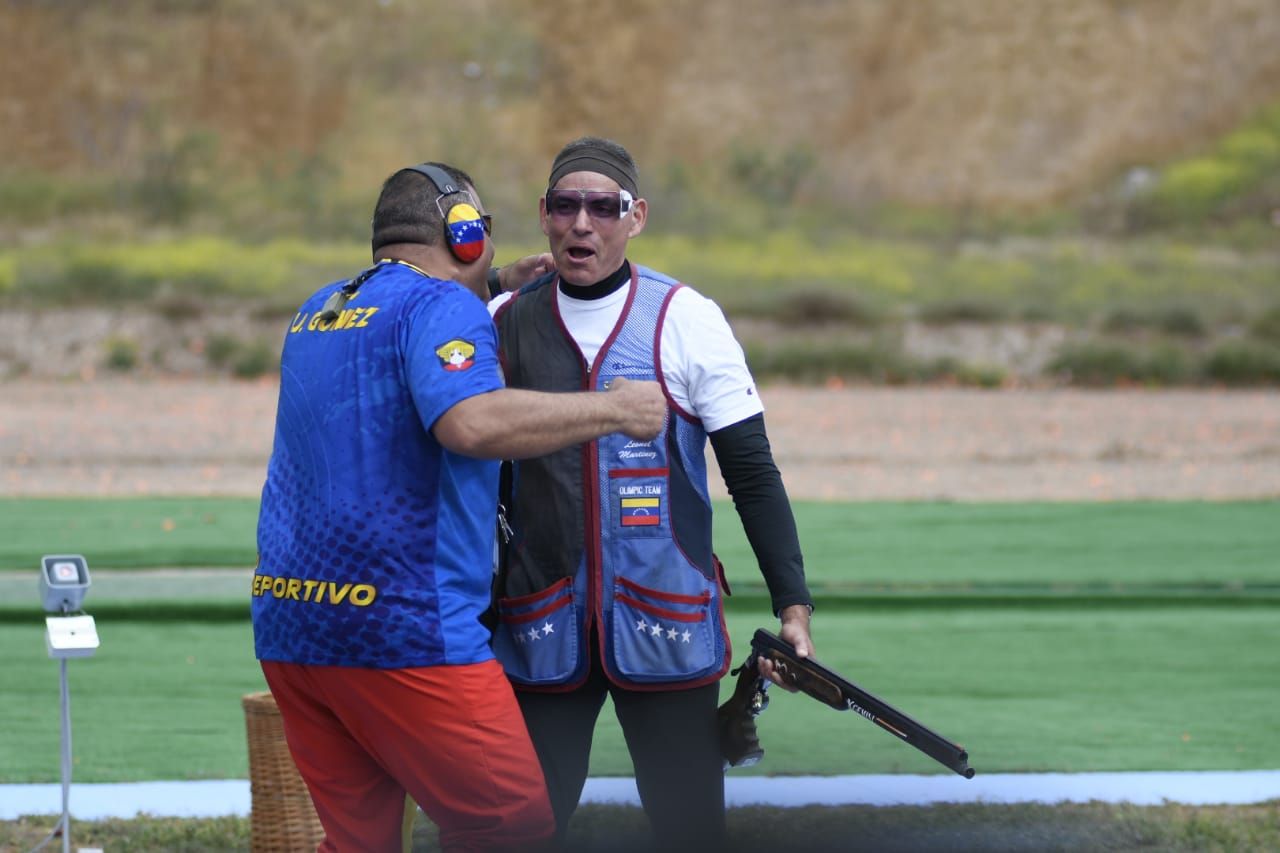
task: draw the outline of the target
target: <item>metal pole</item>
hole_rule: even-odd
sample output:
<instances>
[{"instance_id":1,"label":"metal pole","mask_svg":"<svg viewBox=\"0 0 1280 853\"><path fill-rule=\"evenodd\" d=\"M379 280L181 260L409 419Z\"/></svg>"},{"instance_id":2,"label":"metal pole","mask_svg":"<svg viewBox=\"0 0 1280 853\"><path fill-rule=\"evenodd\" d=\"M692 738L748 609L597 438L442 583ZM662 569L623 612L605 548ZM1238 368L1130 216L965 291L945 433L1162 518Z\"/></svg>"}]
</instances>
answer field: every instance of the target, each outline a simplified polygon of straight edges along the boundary
<instances>
[{"instance_id":1,"label":"metal pole","mask_svg":"<svg viewBox=\"0 0 1280 853\"><path fill-rule=\"evenodd\" d=\"M71 731L67 667L67 658L60 658L61 716L61 778L62 814L60 823L62 831L62 845L63 853L70 853L70 834L69 795L72 765Z\"/></svg>"}]
</instances>

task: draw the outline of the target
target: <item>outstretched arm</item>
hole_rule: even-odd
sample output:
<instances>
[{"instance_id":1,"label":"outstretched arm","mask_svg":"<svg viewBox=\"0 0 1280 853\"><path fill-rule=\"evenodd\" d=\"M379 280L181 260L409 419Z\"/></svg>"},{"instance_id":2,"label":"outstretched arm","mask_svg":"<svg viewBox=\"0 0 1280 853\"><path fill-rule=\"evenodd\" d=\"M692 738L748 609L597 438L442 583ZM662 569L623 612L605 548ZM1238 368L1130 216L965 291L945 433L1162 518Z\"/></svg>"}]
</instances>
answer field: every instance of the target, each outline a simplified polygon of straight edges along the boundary
<instances>
[{"instance_id":1,"label":"outstretched arm","mask_svg":"<svg viewBox=\"0 0 1280 853\"><path fill-rule=\"evenodd\" d=\"M613 380L607 392L548 393L505 388L467 398L454 405L436 420L432 430L437 440L451 451L472 457L515 459L539 456L614 432L620 432L638 440L652 440L661 429L666 416L666 401L659 385L651 381L630 381L620 378Z\"/></svg>"}]
</instances>

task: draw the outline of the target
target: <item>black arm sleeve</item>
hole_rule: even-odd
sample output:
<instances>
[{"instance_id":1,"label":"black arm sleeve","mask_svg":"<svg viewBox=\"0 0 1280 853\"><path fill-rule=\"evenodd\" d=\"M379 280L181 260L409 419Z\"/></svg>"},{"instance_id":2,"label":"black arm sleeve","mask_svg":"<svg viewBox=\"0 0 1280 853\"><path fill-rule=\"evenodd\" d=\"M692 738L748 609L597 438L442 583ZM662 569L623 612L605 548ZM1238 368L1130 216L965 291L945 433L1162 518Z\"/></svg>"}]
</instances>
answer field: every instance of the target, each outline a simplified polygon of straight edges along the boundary
<instances>
[{"instance_id":1,"label":"black arm sleeve","mask_svg":"<svg viewBox=\"0 0 1280 853\"><path fill-rule=\"evenodd\" d=\"M766 435L763 414L758 414L709 434L710 442L725 482L770 593L775 615L786 607L797 604L813 605L805 580L802 555L793 513Z\"/></svg>"}]
</instances>

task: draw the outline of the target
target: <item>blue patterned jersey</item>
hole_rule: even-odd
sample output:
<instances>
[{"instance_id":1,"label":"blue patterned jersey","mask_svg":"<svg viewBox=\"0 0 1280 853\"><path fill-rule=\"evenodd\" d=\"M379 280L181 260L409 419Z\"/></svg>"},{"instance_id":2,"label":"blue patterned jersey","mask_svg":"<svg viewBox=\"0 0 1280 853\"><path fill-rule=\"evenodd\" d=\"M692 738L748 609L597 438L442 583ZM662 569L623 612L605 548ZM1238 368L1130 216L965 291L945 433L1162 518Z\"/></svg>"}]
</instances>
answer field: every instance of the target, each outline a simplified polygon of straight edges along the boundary
<instances>
[{"instance_id":1,"label":"blue patterned jersey","mask_svg":"<svg viewBox=\"0 0 1280 853\"><path fill-rule=\"evenodd\" d=\"M502 387L493 325L481 301L457 283L432 278L408 264L384 261L331 322L320 318L323 304L341 283L322 288L301 307L285 336L274 446L263 491L258 528L259 563L253 582L251 608L258 659L308 664L395 668L480 662L491 658L487 630L477 621L489 602L498 463L459 455L444 449L429 431L437 419L458 401Z\"/></svg>"}]
</instances>

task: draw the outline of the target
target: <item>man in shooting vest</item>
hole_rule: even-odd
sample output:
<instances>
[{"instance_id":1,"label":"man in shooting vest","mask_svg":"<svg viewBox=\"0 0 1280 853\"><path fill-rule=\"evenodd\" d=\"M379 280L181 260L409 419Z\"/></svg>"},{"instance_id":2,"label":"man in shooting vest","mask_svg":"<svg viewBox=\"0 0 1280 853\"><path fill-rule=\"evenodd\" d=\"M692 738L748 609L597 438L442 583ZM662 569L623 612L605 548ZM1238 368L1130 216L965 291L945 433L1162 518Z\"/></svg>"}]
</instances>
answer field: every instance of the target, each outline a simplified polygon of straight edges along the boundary
<instances>
[{"instance_id":1,"label":"man in shooting vest","mask_svg":"<svg viewBox=\"0 0 1280 853\"><path fill-rule=\"evenodd\" d=\"M708 437L770 592L781 635L801 655L813 654L809 626L812 607L792 512L764 430L763 407L739 345L718 306L676 280L626 259L627 241L642 232L647 216L634 161L621 144L588 136L568 144L555 159L539 214L557 270L491 302L508 386L545 391L600 390L619 379L657 379L667 397L667 426L650 442L614 435L513 464L508 522L512 533L498 582L494 649L511 679L548 783L560 838L578 802L586 776L593 729L607 693L612 699L632 757L639 792L659 845L671 849L721 849L724 839L724 783L716 720L719 681L729 668L731 653L721 603L729 588L712 548L705 446ZM778 681L767 662L760 671Z\"/></svg>"}]
</instances>

